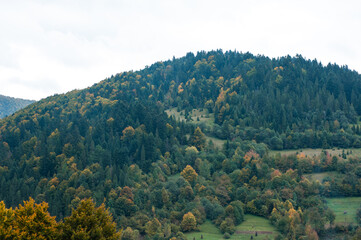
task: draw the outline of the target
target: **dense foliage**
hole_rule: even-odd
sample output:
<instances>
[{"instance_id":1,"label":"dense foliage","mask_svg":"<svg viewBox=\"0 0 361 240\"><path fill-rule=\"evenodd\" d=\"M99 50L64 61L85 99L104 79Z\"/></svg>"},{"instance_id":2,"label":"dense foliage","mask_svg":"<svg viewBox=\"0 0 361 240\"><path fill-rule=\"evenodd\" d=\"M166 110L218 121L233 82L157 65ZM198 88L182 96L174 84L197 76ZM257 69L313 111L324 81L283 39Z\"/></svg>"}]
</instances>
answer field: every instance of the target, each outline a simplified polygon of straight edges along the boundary
<instances>
[{"instance_id":1,"label":"dense foliage","mask_svg":"<svg viewBox=\"0 0 361 240\"><path fill-rule=\"evenodd\" d=\"M29 201L24 201L23 205L21 205L14 209L5 207L4 202L0 202L0 239L25 240L67 240L71 239L94 240L113 240L120 239L120 233L116 231L116 226L111 216L104 206L96 207L94 203L89 198L80 202L78 207L72 212L71 216L65 218L64 222L56 222L55 217L51 217L47 211L48 205L44 201L40 204L36 204L34 200L30 197Z\"/></svg>"},{"instance_id":2,"label":"dense foliage","mask_svg":"<svg viewBox=\"0 0 361 240\"><path fill-rule=\"evenodd\" d=\"M2 118L8 116L12 114L18 110L21 109L34 102L35 101L15 98L0 95L0 118Z\"/></svg>"},{"instance_id":3,"label":"dense foliage","mask_svg":"<svg viewBox=\"0 0 361 240\"><path fill-rule=\"evenodd\" d=\"M139 72L116 75L109 81L119 81L123 84L125 89L133 90L136 95L163 102L166 107L176 107L180 110L186 110L185 116L194 108L204 108L215 115L216 127L210 130L213 135L223 139L232 139L238 137L259 142L265 142L273 149L285 149L305 147L361 147L359 119L361 112L361 77L358 73L347 68L329 64L325 67L315 60L311 61L299 56L292 58L288 56L273 60L263 56L254 56L248 53L242 54L235 52L199 52L196 56L190 53L184 58L163 62L159 62Z\"/></svg>"},{"instance_id":4,"label":"dense foliage","mask_svg":"<svg viewBox=\"0 0 361 240\"><path fill-rule=\"evenodd\" d=\"M62 230L89 237L101 233L97 230L93 233L86 232L87 227L78 221L72 210L81 205L80 209L94 208L91 202L81 202L92 197L97 204L105 203L120 228L124 239L136 239L140 236L156 239L184 239L183 232L195 230L208 218L225 234L234 234L235 226L243 222L245 213L268 217L286 239L315 239L327 233L325 226L334 222L334 215L324 202L322 197L343 196L361 196L361 176L360 159L343 156L332 156L326 151L319 156L309 157L301 153L287 156L269 154L269 149L286 149L312 147L361 147L359 120L361 112L361 77L357 73L335 65L324 67L316 61L305 60L301 56L276 59L233 52L214 51L188 55L183 58L157 63L140 71L117 74L89 88L43 99L2 120L0 127L0 199L13 207L32 196L37 203L48 202L50 214L69 225ZM166 115L165 110L174 107L184 111L184 117L189 120L189 114L194 109L206 109L209 114L214 114L214 121L209 125L187 121L178 121ZM320 182L310 181L304 174L329 171L338 172L335 176ZM209 135L226 141L221 148L208 139Z\"/></svg>"}]
</instances>

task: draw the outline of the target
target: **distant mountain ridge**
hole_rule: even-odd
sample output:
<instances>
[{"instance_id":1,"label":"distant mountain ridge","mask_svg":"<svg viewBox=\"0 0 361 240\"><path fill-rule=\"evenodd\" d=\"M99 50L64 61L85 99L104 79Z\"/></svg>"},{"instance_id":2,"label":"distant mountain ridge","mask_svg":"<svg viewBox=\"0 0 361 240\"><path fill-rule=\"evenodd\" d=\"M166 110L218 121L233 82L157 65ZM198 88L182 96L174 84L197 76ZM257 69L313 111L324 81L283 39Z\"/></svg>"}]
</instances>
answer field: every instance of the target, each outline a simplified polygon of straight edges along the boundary
<instances>
[{"instance_id":1,"label":"distant mountain ridge","mask_svg":"<svg viewBox=\"0 0 361 240\"><path fill-rule=\"evenodd\" d=\"M0 118L3 118L10 115L18 110L19 110L36 101L32 100L29 100L17 98L10 97L2 95L0 95Z\"/></svg>"}]
</instances>

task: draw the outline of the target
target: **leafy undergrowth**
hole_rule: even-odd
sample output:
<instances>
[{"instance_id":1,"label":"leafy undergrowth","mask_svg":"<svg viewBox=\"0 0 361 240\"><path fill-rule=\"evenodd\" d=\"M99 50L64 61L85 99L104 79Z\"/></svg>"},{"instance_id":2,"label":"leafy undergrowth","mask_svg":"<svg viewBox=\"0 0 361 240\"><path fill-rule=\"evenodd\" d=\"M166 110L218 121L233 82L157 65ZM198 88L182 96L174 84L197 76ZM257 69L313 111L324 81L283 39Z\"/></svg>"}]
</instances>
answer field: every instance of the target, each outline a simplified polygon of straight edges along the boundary
<instances>
[{"instance_id":1,"label":"leafy undergrowth","mask_svg":"<svg viewBox=\"0 0 361 240\"><path fill-rule=\"evenodd\" d=\"M347 197L343 198L326 198L327 204L334 213L335 213L336 217L335 221L336 225L337 223L342 224L357 223L356 218L356 213L357 209L361 207L361 197Z\"/></svg>"},{"instance_id":2,"label":"leafy undergrowth","mask_svg":"<svg viewBox=\"0 0 361 240\"><path fill-rule=\"evenodd\" d=\"M230 239L236 239L247 240L251 238L252 235L254 239L273 239L278 233L274 226L272 226L270 222L265 218L247 214L245 217L245 221L236 227L236 231L231 237ZM199 239L203 236L203 239L210 240L215 240L224 239L223 235L219 229L213 224L209 221L207 221L200 226L200 232L193 232L185 234L188 240ZM255 235L257 231L257 238Z\"/></svg>"}]
</instances>

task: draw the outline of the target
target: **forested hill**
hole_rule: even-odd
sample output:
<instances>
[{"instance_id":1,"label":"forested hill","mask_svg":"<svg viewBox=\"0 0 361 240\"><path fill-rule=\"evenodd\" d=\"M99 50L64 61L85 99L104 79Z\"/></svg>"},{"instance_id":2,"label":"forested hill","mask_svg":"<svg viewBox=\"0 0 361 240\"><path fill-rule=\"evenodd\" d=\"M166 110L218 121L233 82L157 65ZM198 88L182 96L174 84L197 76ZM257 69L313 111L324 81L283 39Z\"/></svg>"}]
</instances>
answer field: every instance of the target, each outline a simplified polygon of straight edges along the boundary
<instances>
[{"instance_id":1,"label":"forested hill","mask_svg":"<svg viewBox=\"0 0 361 240\"><path fill-rule=\"evenodd\" d=\"M359 120L361 112L361 77L358 73L336 65L323 66L316 61L305 60L302 56L273 59L248 53L214 51L189 54L182 58L156 63L142 70L119 73L89 88L47 98L33 104L0 121L0 198L9 206L14 206L31 196L38 202L45 201L49 203L49 212L62 220L84 198L92 197L98 203L105 202L120 223L144 231L144 224L138 228L131 218L140 212L151 217L157 216L167 221L172 218L174 224L181 222L183 208L187 202L193 200L195 195L208 196L203 205L212 210L215 203L220 215L207 217L212 220L221 217L219 224L224 220L223 209L232 201L241 200L245 203L253 201L239 196L248 196L246 192L230 192L221 184L235 184L234 191L242 184L253 181L257 194L267 190L266 186L274 169L290 173L294 185L300 179L300 175L317 167L305 160L307 169L291 172L287 171L290 166L298 167L296 158L269 162L261 160L267 154L267 146L274 149L305 147L361 147ZM214 114L214 123L206 126L180 121L167 116L165 109L185 110L184 119L188 119L192 109L206 109L209 114ZM202 176L200 182L181 180L166 185L167 178L179 174L187 165L192 165ZM277 195L272 193L266 208L254 207L249 212L269 217ZM229 141L218 152L212 143L206 143L202 131L208 135ZM180 212L177 216L170 217L164 206ZM305 197L300 195L293 203L303 207L301 200ZM351 196L359 194L350 182ZM225 174L234 172L232 182ZM278 192L279 184L268 188ZM319 164L318 169L329 168ZM337 157L332 168L336 169ZM199 216L206 214L203 209ZM307 196L316 194L316 190Z\"/></svg>"},{"instance_id":2,"label":"forested hill","mask_svg":"<svg viewBox=\"0 0 361 240\"><path fill-rule=\"evenodd\" d=\"M189 53L185 57L164 62L159 62L139 72L130 72L116 75L110 79L109 84L120 84L120 89L129 91L133 91L135 97L161 102L167 108L175 107L179 110L185 110L186 119L192 109L203 108L214 114L216 126L209 130L211 135L224 139L233 139L237 137L267 143L271 148L276 149L307 147L361 147L359 120L361 112L361 77L358 73L347 68L329 64L325 67L315 60L311 61L299 56L293 58L288 56L273 60L263 56L255 56L249 53L243 54L235 52L201 52L196 55Z\"/></svg>"},{"instance_id":3,"label":"forested hill","mask_svg":"<svg viewBox=\"0 0 361 240\"><path fill-rule=\"evenodd\" d=\"M26 100L22 99L9 97L1 95L0 96L0 118L10 115L20 109L25 107L30 104L34 102L35 101L30 100Z\"/></svg>"}]
</instances>

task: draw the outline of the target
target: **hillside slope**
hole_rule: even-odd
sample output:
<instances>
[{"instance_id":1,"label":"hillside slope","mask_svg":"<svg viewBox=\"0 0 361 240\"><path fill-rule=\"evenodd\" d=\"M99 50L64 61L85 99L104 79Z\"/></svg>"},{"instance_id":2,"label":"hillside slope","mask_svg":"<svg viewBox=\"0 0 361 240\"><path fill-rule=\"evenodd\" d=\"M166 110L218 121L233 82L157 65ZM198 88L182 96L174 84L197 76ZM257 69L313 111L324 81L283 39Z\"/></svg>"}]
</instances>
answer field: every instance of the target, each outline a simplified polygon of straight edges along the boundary
<instances>
[{"instance_id":1,"label":"hillside slope","mask_svg":"<svg viewBox=\"0 0 361 240\"><path fill-rule=\"evenodd\" d=\"M26 100L22 99L9 97L1 95L0 96L0 118L10 115L20 109L21 109L34 102L35 101L30 100Z\"/></svg>"},{"instance_id":2,"label":"hillside slope","mask_svg":"<svg viewBox=\"0 0 361 240\"><path fill-rule=\"evenodd\" d=\"M338 161L329 159L325 162L302 160L299 166L295 156L273 160L262 159L267 153L267 146L274 149L337 146L342 147L361 146L359 121L361 110L361 78L358 73L336 65L323 66L316 61L305 60L301 56L276 59L233 52L212 51L195 54L190 53L182 58L156 63L140 71L119 73L89 88L47 98L33 104L0 121L0 198L12 207L31 196L39 202L46 200L49 204L49 211L60 219L70 214L70 210L83 198L93 197L97 203L106 202L123 226L131 226L145 232L144 223L134 222L136 214L148 214L147 219L157 216L178 225L181 220L184 209L192 209L200 204L200 196L205 207L197 212L204 217L205 212L217 206L217 216L209 213L211 221L221 216L219 224L225 219L224 208L233 201L250 202L248 213L269 217L275 204L286 204L282 211L294 209L283 199L279 198L283 185L293 189L302 181L301 174L314 168L336 170ZM214 127L207 129L169 118L164 111L174 107L185 112L185 120L193 109L205 109L214 114ZM307 208L311 207L302 201L306 197L315 197L317 204L322 204L318 197L319 189L315 186L305 194L301 191L292 203ZM189 164L200 173L197 182L188 181L178 175ZM222 149L217 150L212 143L205 143L202 131L227 141ZM354 183L346 184L352 197L360 193ZM274 169L277 178L284 173L284 180L272 183ZM170 218L168 208L180 212ZM261 195L270 200L262 201L255 197ZM172 174L176 181L166 181ZM346 163L339 168L346 172ZM299 168L299 171L288 171L289 168ZM243 204L233 203L241 209Z\"/></svg>"}]
</instances>

